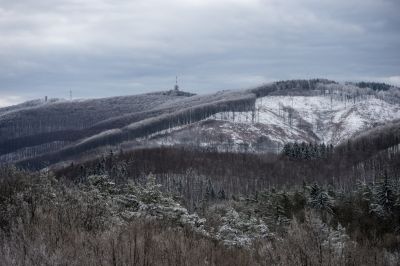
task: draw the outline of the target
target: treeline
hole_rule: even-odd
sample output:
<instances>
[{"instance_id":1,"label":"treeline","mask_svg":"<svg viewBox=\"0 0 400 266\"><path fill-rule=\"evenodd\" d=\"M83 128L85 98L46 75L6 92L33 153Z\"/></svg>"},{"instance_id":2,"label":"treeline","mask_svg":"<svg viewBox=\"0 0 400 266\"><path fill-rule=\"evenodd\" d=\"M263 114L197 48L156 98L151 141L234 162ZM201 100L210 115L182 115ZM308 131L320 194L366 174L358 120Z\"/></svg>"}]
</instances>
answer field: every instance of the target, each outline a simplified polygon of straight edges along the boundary
<instances>
[{"instance_id":1,"label":"treeline","mask_svg":"<svg viewBox=\"0 0 400 266\"><path fill-rule=\"evenodd\" d=\"M254 93L259 97L270 95L281 95L304 96L311 96L322 95L331 97L331 99L346 102L353 102L353 103L373 97L384 100L389 102L398 103L400 102L400 90L399 88L382 83L366 82L362 82L356 83L348 82L344 84L337 83L337 82L324 79L312 79L310 80L296 80L280 81L259 87L251 90Z\"/></svg>"},{"instance_id":2,"label":"treeline","mask_svg":"<svg viewBox=\"0 0 400 266\"><path fill-rule=\"evenodd\" d=\"M265 85L252 89L248 91L256 94L257 98L266 96L271 94L273 95L285 93L303 92L304 93L308 91L319 89L322 86L330 84L337 84L336 82L325 79L312 79L308 80L292 80L280 81Z\"/></svg>"},{"instance_id":3,"label":"treeline","mask_svg":"<svg viewBox=\"0 0 400 266\"><path fill-rule=\"evenodd\" d=\"M361 88L370 88L374 90L375 91L386 91L393 87L393 86L384 83L370 82L359 82L354 84L357 84L355 85Z\"/></svg>"},{"instance_id":4,"label":"treeline","mask_svg":"<svg viewBox=\"0 0 400 266\"><path fill-rule=\"evenodd\" d=\"M283 147L282 153L286 156L292 158L299 159L303 159L307 160L321 158L327 158L331 156L334 148L332 144L328 145L324 143L319 144L317 143L307 143L303 142L299 143L297 142L293 142L295 143L286 143Z\"/></svg>"},{"instance_id":5,"label":"treeline","mask_svg":"<svg viewBox=\"0 0 400 266\"><path fill-rule=\"evenodd\" d=\"M293 91L300 90L306 90L304 91L311 90L315 90L320 88L321 86L326 85L333 84L337 84L337 82L325 79L311 79L309 80L294 80L280 81L276 82L276 87L280 89L277 90L295 90Z\"/></svg>"}]
</instances>

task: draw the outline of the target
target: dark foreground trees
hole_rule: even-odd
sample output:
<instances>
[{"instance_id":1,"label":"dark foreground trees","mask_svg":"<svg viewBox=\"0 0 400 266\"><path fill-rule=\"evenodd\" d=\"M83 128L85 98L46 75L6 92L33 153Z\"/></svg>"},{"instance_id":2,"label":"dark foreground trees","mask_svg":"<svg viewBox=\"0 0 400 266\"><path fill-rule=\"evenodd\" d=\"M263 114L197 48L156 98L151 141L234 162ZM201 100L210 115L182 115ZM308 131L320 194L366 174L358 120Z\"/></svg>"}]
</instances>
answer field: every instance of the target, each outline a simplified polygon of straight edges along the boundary
<instances>
[{"instance_id":1,"label":"dark foreground trees","mask_svg":"<svg viewBox=\"0 0 400 266\"><path fill-rule=\"evenodd\" d=\"M351 193L343 193L338 189L320 186L316 184L282 189L270 189L246 196L238 195L229 200L211 197L211 188L204 192L209 196L201 218L188 212L177 203L173 196L161 192L153 177L148 178L145 185L126 183L115 184L107 175L90 176L77 184L61 178L57 179L50 173L37 173L21 172L11 168L0 169L0 265L396 265L399 260L399 236L394 227L398 218L398 185L384 180L376 184L361 184ZM370 213L376 209L384 209L388 215ZM364 234L368 230L375 233L368 235ZM389 221L384 226L381 221Z\"/></svg>"}]
</instances>

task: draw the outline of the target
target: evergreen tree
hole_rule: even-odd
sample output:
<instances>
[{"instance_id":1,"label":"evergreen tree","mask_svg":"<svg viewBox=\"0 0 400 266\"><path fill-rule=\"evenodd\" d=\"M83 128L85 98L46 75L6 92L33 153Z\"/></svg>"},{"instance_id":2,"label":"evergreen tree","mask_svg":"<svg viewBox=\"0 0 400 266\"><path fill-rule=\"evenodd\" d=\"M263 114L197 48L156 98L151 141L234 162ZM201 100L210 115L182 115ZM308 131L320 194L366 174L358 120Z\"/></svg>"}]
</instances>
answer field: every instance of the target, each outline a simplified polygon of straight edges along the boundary
<instances>
[{"instance_id":1,"label":"evergreen tree","mask_svg":"<svg viewBox=\"0 0 400 266\"><path fill-rule=\"evenodd\" d=\"M143 202L148 204L153 203L157 203L160 199L162 195L160 189L161 185L157 184L156 182L156 178L151 172L147 177L145 186L142 193L142 198Z\"/></svg>"},{"instance_id":2,"label":"evergreen tree","mask_svg":"<svg viewBox=\"0 0 400 266\"><path fill-rule=\"evenodd\" d=\"M223 200L227 199L226 198L225 192L223 188L220 188L219 192L218 190L218 199Z\"/></svg>"},{"instance_id":3,"label":"evergreen tree","mask_svg":"<svg viewBox=\"0 0 400 266\"><path fill-rule=\"evenodd\" d=\"M207 184L205 191L205 199L208 200L214 200L216 197L215 191L211 181L212 180L208 179Z\"/></svg>"},{"instance_id":4,"label":"evergreen tree","mask_svg":"<svg viewBox=\"0 0 400 266\"><path fill-rule=\"evenodd\" d=\"M396 197L395 190L391 182L386 175L383 180L378 183L375 187L374 194L374 201L371 205L371 211L379 216L383 218L387 218L392 216L396 201Z\"/></svg>"},{"instance_id":5,"label":"evergreen tree","mask_svg":"<svg viewBox=\"0 0 400 266\"><path fill-rule=\"evenodd\" d=\"M327 192L320 187L315 183L311 186L310 190L310 194L309 203L311 207L319 212L323 221L327 220L326 219L326 213L333 214L333 203L331 198Z\"/></svg>"},{"instance_id":6,"label":"evergreen tree","mask_svg":"<svg viewBox=\"0 0 400 266\"><path fill-rule=\"evenodd\" d=\"M292 150L291 143L285 143L283 149L283 151L282 151L285 156L290 156L292 152Z\"/></svg>"}]
</instances>

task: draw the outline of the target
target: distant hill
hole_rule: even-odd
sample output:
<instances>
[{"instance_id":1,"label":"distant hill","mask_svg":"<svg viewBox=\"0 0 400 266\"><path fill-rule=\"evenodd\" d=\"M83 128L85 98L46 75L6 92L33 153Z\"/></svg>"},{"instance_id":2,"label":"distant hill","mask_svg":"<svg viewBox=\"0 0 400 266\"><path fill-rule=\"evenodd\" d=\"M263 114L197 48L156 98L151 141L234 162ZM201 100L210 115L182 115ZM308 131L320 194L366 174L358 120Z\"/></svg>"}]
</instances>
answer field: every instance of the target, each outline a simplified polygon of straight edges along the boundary
<instances>
[{"instance_id":1,"label":"distant hill","mask_svg":"<svg viewBox=\"0 0 400 266\"><path fill-rule=\"evenodd\" d=\"M48 99L47 101L44 99L37 99L24 102L23 103L5 107L1 108L0 109L0 116L3 115L7 114L11 112L19 111L24 109L33 108L41 105L62 101L62 99L52 98L53 99Z\"/></svg>"},{"instance_id":2,"label":"distant hill","mask_svg":"<svg viewBox=\"0 0 400 266\"><path fill-rule=\"evenodd\" d=\"M177 145L206 147L232 151L259 152L279 152L285 143L297 141L339 144L366 130L399 118L400 89L392 86L381 90L358 84L342 84L329 80L315 79L313 80L295 80L275 82L254 88L232 91L223 91L206 95L199 95L178 91L171 91L98 99L25 103L18 106L0 109L0 163L17 162L21 165L39 168L62 161L93 156L108 150L133 149L137 147L151 147L163 145Z\"/></svg>"}]
</instances>

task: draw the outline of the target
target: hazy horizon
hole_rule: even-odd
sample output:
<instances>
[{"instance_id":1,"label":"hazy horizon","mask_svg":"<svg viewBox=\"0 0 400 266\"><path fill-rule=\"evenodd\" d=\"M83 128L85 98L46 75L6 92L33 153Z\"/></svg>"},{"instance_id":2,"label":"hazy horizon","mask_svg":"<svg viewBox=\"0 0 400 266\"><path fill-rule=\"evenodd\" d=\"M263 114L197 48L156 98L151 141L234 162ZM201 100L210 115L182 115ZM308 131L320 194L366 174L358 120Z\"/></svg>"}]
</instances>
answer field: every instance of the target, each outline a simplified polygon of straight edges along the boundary
<instances>
[{"instance_id":1,"label":"hazy horizon","mask_svg":"<svg viewBox=\"0 0 400 266\"><path fill-rule=\"evenodd\" d=\"M0 33L2 37L0 44L0 107L11 105L38 98L68 98L71 89L75 98L93 98L135 94L172 89L177 75L182 90L203 94L220 90L246 88L277 80L319 78L326 78L338 81L375 81L400 86L400 15L400 2L393 0L352 0L348 1L286 0L218 0L126 1L92 0L81 3L76 0L51 1L47 0L9 2L0 0Z\"/></svg>"}]
</instances>

